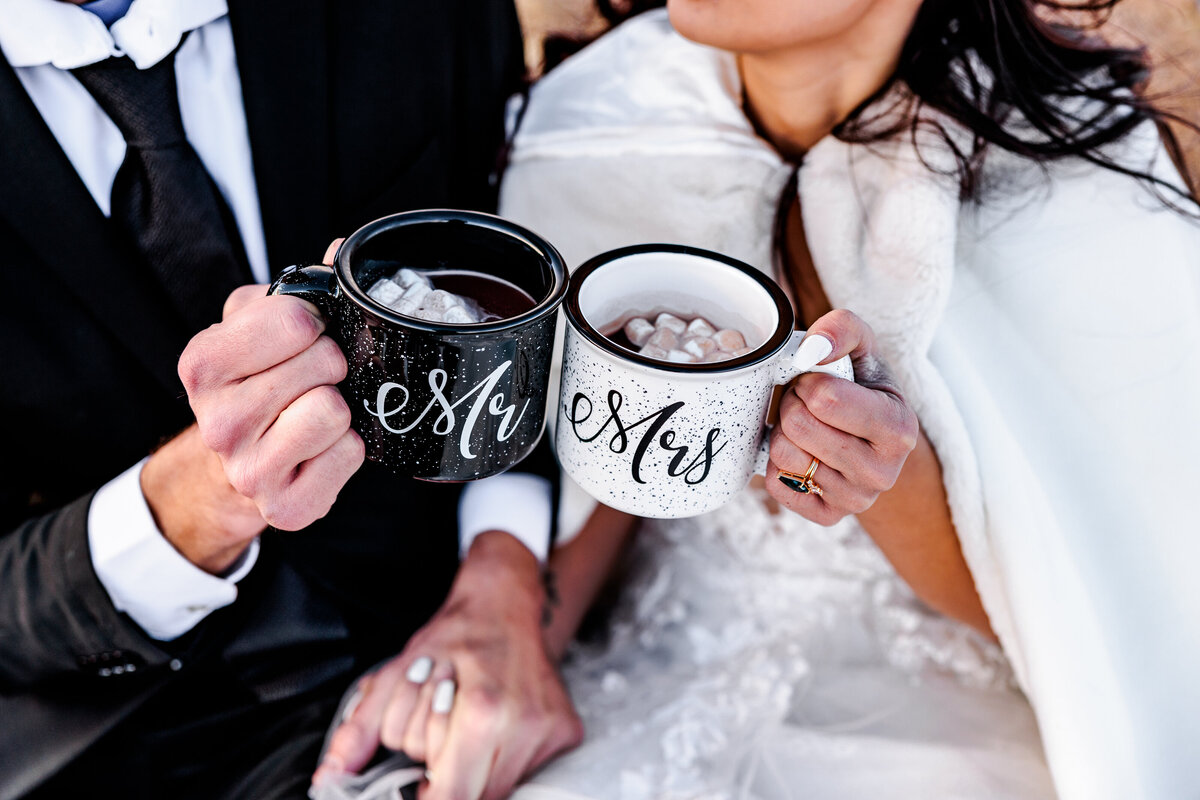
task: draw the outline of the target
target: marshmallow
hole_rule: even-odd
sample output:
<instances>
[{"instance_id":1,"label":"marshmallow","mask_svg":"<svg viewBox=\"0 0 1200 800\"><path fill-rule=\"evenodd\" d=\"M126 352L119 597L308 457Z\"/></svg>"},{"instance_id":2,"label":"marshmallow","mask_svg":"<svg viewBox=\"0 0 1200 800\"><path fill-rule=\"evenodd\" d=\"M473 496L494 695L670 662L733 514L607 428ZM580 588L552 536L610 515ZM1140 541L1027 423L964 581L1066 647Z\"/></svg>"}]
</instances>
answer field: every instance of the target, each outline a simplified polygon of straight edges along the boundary
<instances>
[{"instance_id":1,"label":"marshmallow","mask_svg":"<svg viewBox=\"0 0 1200 800\"><path fill-rule=\"evenodd\" d=\"M683 342L682 349L694 356L697 359L702 358L717 350L716 344L711 338L703 337L688 337Z\"/></svg>"},{"instance_id":2,"label":"marshmallow","mask_svg":"<svg viewBox=\"0 0 1200 800\"><path fill-rule=\"evenodd\" d=\"M746 346L746 342L742 334L738 331L731 329L724 329L719 331L712 337L719 349L728 352L733 352Z\"/></svg>"},{"instance_id":3,"label":"marshmallow","mask_svg":"<svg viewBox=\"0 0 1200 800\"><path fill-rule=\"evenodd\" d=\"M751 351L746 345L744 336L738 330L726 329L718 331L712 323L702 317L696 317L688 321L668 312L657 314L653 324L643 317L635 317L625 323L623 330L631 345L646 357L678 363L711 363L731 359Z\"/></svg>"},{"instance_id":4,"label":"marshmallow","mask_svg":"<svg viewBox=\"0 0 1200 800\"><path fill-rule=\"evenodd\" d=\"M430 310L441 314L453 307L463 307L463 302L458 296L443 290L433 290L424 297L422 303L422 308Z\"/></svg>"},{"instance_id":5,"label":"marshmallow","mask_svg":"<svg viewBox=\"0 0 1200 800\"><path fill-rule=\"evenodd\" d=\"M654 333L647 339L646 344L655 346L667 351L678 348L679 343L677 333L671 329L660 327L656 327Z\"/></svg>"},{"instance_id":6,"label":"marshmallow","mask_svg":"<svg viewBox=\"0 0 1200 800\"><path fill-rule=\"evenodd\" d=\"M678 363L691 363L696 361L696 358L691 354L683 350L673 349L668 352L666 356L666 360Z\"/></svg>"},{"instance_id":7,"label":"marshmallow","mask_svg":"<svg viewBox=\"0 0 1200 800\"><path fill-rule=\"evenodd\" d=\"M635 347L639 347L643 346L654 332L656 328L650 322L643 318L638 317L631 320L624 325L624 332L629 340Z\"/></svg>"},{"instance_id":8,"label":"marshmallow","mask_svg":"<svg viewBox=\"0 0 1200 800\"><path fill-rule=\"evenodd\" d=\"M715 334L715 329L708 321L701 317L697 317L687 324L686 333L688 336L702 338L710 338Z\"/></svg>"},{"instance_id":9,"label":"marshmallow","mask_svg":"<svg viewBox=\"0 0 1200 800\"><path fill-rule=\"evenodd\" d=\"M442 321L453 324L472 324L480 321L465 307L460 305L449 308L444 315Z\"/></svg>"},{"instance_id":10,"label":"marshmallow","mask_svg":"<svg viewBox=\"0 0 1200 800\"><path fill-rule=\"evenodd\" d=\"M416 316L421 304L415 301L408 301L401 299L401 301L391 307L399 314L410 316Z\"/></svg>"},{"instance_id":11,"label":"marshmallow","mask_svg":"<svg viewBox=\"0 0 1200 800\"><path fill-rule=\"evenodd\" d=\"M391 307L400 300L403 294L403 287L389 279L384 278L374 283L367 292L368 296L372 299L385 306Z\"/></svg>"},{"instance_id":12,"label":"marshmallow","mask_svg":"<svg viewBox=\"0 0 1200 800\"><path fill-rule=\"evenodd\" d=\"M430 294L432 290L429 284L417 282L409 286L405 291L402 300L411 303L422 303L426 295Z\"/></svg>"},{"instance_id":13,"label":"marshmallow","mask_svg":"<svg viewBox=\"0 0 1200 800\"><path fill-rule=\"evenodd\" d=\"M666 329L672 331L678 336L683 334L687 328L687 324L681 319L669 313L664 312L658 315L654 323L655 329L658 330Z\"/></svg>"},{"instance_id":14,"label":"marshmallow","mask_svg":"<svg viewBox=\"0 0 1200 800\"><path fill-rule=\"evenodd\" d=\"M404 268L396 272L392 279L397 284L402 288L406 289L416 283L423 283L428 286L431 285L430 279L426 276L412 269Z\"/></svg>"},{"instance_id":15,"label":"marshmallow","mask_svg":"<svg viewBox=\"0 0 1200 800\"><path fill-rule=\"evenodd\" d=\"M413 270L401 269L390 279L385 278L378 281L368 290L368 295L398 313L424 320L454 324L474 324L481 320L483 313L474 301L443 290L434 290L428 277Z\"/></svg>"}]
</instances>

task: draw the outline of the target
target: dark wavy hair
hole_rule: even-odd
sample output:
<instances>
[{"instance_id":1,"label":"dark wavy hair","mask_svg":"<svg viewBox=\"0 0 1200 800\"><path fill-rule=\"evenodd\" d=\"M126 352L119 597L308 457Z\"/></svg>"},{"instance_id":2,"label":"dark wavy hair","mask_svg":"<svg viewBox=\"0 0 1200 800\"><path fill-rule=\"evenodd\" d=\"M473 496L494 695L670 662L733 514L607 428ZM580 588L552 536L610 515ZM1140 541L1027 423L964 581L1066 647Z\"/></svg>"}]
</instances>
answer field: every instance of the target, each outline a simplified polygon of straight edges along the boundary
<instances>
[{"instance_id":1,"label":"dark wavy hair","mask_svg":"<svg viewBox=\"0 0 1200 800\"><path fill-rule=\"evenodd\" d=\"M970 131L970 142L938 128L957 159L956 175L964 199L977 199L981 193L981 167L988 148L997 146L1040 164L1075 156L1147 183L1167 204L1192 216L1200 216L1194 192L1122 163L1106 154L1106 148L1149 119L1157 123L1167 150L1182 172L1183 158L1177 138L1164 124L1170 121L1195 129L1191 122L1158 108L1142 92L1149 71L1145 50L1113 46L1095 33L1120 0L923 0L891 80L834 129L833 136L855 143L878 142L909 130L914 139L921 127L932 123L920 114L922 107L934 108ZM665 0L595 0L598 11L612 26L641 12L665 5ZM551 65L584 43L556 38L547 43L546 58ZM884 96L903 98L881 109L875 103ZM889 94L898 82L909 91Z\"/></svg>"}]
</instances>

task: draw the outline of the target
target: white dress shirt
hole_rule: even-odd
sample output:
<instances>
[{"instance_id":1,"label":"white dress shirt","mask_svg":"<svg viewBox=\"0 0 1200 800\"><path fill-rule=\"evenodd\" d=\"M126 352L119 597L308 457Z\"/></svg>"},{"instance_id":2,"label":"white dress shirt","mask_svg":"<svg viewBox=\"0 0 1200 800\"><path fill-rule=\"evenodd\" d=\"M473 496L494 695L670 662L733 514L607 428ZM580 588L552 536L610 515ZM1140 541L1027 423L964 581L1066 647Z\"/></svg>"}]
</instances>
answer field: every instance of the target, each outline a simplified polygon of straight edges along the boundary
<instances>
[{"instance_id":1,"label":"white dress shirt","mask_svg":"<svg viewBox=\"0 0 1200 800\"><path fill-rule=\"evenodd\" d=\"M97 15L60 0L0 0L0 48L103 214L109 215L111 189L127 147L121 133L82 85L66 70L125 54L141 69L151 67L174 50L185 33L192 32L176 56L176 73L184 131L234 214L254 278L264 284L270 276L239 78L225 0L134 0L126 14L107 28ZM100 488L88 513L89 544L95 572L116 606L155 638L166 641L186 633L210 613L235 601L238 581L251 571L259 552L257 539L228 575L216 577L192 565L158 531L140 488L141 462ZM538 475L508 474L467 485L460 500L460 551L465 555L475 537L486 530L505 530L519 539L542 561L547 554L550 526L550 483Z\"/></svg>"}]
</instances>

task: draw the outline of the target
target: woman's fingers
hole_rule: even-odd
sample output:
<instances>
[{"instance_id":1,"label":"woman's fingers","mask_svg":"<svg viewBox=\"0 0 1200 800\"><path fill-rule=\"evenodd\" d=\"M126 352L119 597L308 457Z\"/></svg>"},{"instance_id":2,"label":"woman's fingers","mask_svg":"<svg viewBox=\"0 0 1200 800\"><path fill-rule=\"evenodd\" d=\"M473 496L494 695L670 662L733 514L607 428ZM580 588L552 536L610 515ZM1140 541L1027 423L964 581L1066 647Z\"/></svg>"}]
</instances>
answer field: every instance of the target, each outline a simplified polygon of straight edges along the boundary
<instances>
[{"instance_id":1,"label":"woman's fingers","mask_svg":"<svg viewBox=\"0 0 1200 800\"><path fill-rule=\"evenodd\" d=\"M445 716L445 711L434 712L435 704L443 705L446 701L447 687L449 687L451 706L453 698L454 673L452 664L446 660L440 660L435 663L427 680L419 686L416 694L394 704L385 719L385 726L392 734L400 733L398 748L415 761L430 763L428 740L428 731L431 719L436 716Z\"/></svg>"},{"instance_id":2,"label":"woman's fingers","mask_svg":"<svg viewBox=\"0 0 1200 800\"><path fill-rule=\"evenodd\" d=\"M445 744L448 733L450 715L453 708L456 690L456 685L452 679L445 679L435 687L425 728L425 761L429 764L437 763Z\"/></svg>"},{"instance_id":3,"label":"woman's fingers","mask_svg":"<svg viewBox=\"0 0 1200 800\"><path fill-rule=\"evenodd\" d=\"M831 524L846 515L865 511L879 495L893 486L920 433L916 418L905 402L891 374L877 352L873 330L850 311L836 310L814 321L801 347L801 358L808 352L815 364L828 364L848 354L855 368L854 383L823 373L807 373L799 377L780 402L780 422L772 436L771 453L773 467L798 475L806 473L815 457L820 463L811 478L822 490L821 494L792 491L797 481L780 482L776 471L768 475L769 494L784 505L821 524Z\"/></svg>"},{"instance_id":4,"label":"woman's fingers","mask_svg":"<svg viewBox=\"0 0 1200 800\"><path fill-rule=\"evenodd\" d=\"M380 722L396 681L400 680L399 670L387 666L359 680L360 698L331 736L326 752L313 777L313 784L317 785L332 776L346 772L357 772L368 763L380 744L379 734Z\"/></svg>"},{"instance_id":5,"label":"woman's fingers","mask_svg":"<svg viewBox=\"0 0 1200 800\"><path fill-rule=\"evenodd\" d=\"M871 389L828 375L811 373L802 376L781 399L779 428L788 439L857 482L877 492L886 490L892 486L907 455L915 445L918 428L915 416L896 395Z\"/></svg>"}]
</instances>

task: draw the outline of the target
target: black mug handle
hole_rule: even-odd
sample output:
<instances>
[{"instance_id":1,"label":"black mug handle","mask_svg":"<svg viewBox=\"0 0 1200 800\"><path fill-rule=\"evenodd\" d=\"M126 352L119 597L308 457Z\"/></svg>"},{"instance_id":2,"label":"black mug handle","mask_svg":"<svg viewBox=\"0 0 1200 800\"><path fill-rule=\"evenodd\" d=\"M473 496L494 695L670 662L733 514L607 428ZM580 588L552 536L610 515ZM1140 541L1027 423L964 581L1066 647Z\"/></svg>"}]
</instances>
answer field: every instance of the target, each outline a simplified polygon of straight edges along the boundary
<instances>
[{"instance_id":1,"label":"black mug handle","mask_svg":"<svg viewBox=\"0 0 1200 800\"><path fill-rule=\"evenodd\" d=\"M332 318L333 302L341 293L334 268L322 265L292 265L284 269L269 287L267 295L288 295L298 297L315 305L327 319Z\"/></svg>"}]
</instances>

